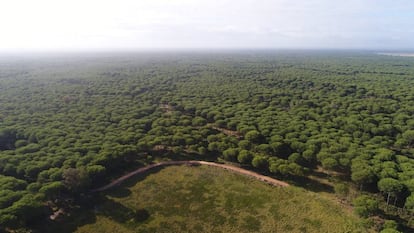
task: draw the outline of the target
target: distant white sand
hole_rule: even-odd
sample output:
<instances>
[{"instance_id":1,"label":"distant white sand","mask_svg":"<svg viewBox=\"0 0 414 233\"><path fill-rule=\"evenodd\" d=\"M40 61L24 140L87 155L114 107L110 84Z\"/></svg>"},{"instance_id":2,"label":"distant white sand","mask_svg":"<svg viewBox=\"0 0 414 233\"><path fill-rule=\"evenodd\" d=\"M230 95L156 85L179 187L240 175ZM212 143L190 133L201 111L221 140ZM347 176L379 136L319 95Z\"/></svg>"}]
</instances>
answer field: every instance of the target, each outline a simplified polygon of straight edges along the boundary
<instances>
[{"instance_id":1,"label":"distant white sand","mask_svg":"<svg viewBox=\"0 0 414 233\"><path fill-rule=\"evenodd\" d=\"M376 54L381 55L394 56L407 57L414 57L414 53L378 53Z\"/></svg>"}]
</instances>

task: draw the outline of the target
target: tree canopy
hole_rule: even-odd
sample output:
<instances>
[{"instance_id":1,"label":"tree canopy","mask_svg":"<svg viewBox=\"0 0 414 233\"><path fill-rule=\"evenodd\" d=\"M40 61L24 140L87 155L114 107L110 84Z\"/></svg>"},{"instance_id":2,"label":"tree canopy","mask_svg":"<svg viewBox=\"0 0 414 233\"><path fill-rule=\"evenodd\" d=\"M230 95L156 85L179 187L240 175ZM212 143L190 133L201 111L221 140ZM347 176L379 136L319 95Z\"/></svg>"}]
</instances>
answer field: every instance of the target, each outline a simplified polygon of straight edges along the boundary
<instances>
[{"instance_id":1,"label":"tree canopy","mask_svg":"<svg viewBox=\"0 0 414 233\"><path fill-rule=\"evenodd\" d=\"M320 167L327 170L344 174L363 190L380 191L411 208L414 174L414 108L412 104L414 97L414 59L380 56L362 52L308 52L300 54L293 52L222 53L200 54L133 54L55 58L0 59L0 226L24 226L29 215L41 216L46 202L60 197L84 192L131 168L150 163L157 159L224 159L263 172L282 177L305 177L307 172ZM362 212L371 213L372 201L364 200L368 204Z\"/></svg>"}]
</instances>

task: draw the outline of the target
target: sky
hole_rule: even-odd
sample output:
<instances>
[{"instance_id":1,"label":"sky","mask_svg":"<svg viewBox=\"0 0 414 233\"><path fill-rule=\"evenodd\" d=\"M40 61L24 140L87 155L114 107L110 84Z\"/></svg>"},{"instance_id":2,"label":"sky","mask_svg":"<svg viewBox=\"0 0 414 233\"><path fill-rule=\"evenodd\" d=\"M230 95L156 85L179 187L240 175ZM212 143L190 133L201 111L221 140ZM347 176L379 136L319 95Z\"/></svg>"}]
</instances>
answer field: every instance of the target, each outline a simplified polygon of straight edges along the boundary
<instances>
[{"instance_id":1,"label":"sky","mask_svg":"<svg viewBox=\"0 0 414 233\"><path fill-rule=\"evenodd\" d=\"M414 1L408 0L230 0L35 0L0 0L0 51L27 50L31 51L68 50L123 50L156 49L261 49L271 48L278 49L393 49L414 49Z\"/></svg>"}]
</instances>

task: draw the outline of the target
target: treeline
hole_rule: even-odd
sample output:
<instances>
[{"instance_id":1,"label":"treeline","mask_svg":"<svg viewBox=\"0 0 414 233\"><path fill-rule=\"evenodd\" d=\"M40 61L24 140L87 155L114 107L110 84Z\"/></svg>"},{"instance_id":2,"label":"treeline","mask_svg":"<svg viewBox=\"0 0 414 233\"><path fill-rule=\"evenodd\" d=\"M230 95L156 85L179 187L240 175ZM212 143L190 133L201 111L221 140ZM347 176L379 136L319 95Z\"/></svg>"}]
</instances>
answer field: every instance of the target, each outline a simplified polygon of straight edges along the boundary
<instances>
[{"instance_id":1,"label":"treeline","mask_svg":"<svg viewBox=\"0 0 414 233\"><path fill-rule=\"evenodd\" d=\"M240 163L278 176L303 177L318 166L342 173L361 190L383 193L386 204L401 206L414 211L414 168L413 151L414 143L414 105L414 68L412 59L348 53L342 54L325 53L245 54L224 54L186 54L162 57L158 55L113 55L102 58L51 60L0 61L0 102L0 227L15 228L29 226L38 219L45 219L65 199L78 197L91 188L132 167L148 163L160 157L170 158L191 157L191 159L218 158Z\"/></svg>"}]
</instances>

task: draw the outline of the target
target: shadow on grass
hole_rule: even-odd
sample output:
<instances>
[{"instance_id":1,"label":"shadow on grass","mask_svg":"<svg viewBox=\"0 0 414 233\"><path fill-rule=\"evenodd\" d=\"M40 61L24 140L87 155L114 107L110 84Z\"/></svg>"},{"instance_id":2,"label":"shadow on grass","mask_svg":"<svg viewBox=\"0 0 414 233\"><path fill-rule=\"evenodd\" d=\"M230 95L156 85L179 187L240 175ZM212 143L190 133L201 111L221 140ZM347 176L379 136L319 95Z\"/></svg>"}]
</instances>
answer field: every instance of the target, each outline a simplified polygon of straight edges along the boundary
<instances>
[{"instance_id":1,"label":"shadow on grass","mask_svg":"<svg viewBox=\"0 0 414 233\"><path fill-rule=\"evenodd\" d=\"M107 217L117 222L122 224L129 223L129 224L134 223L139 223L147 220L150 216L149 212L145 209L139 209L137 210L129 208L111 199L105 197L101 197L100 204L95 207L95 211L98 215L102 215Z\"/></svg>"},{"instance_id":2,"label":"shadow on grass","mask_svg":"<svg viewBox=\"0 0 414 233\"><path fill-rule=\"evenodd\" d=\"M122 198L127 197L133 193L128 189L124 186L126 185L122 185L115 187L106 193L111 196L118 198Z\"/></svg>"},{"instance_id":3,"label":"shadow on grass","mask_svg":"<svg viewBox=\"0 0 414 233\"><path fill-rule=\"evenodd\" d=\"M72 208L62 218L53 221L46 219L32 226L34 232L49 233L66 233L75 232L79 227L90 224L96 223L97 219L97 216L104 216L126 227L133 225L139 224L145 221L150 217L150 213L145 209L137 209L129 208L103 195L96 194L88 197L89 201L89 205L77 205ZM81 202L87 202L88 200L84 200Z\"/></svg>"},{"instance_id":4,"label":"shadow on grass","mask_svg":"<svg viewBox=\"0 0 414 233\"><path fill-rule=\"evenodd\" d=\"M151 169L141 173L135 175L129 178L118 185L114 186L111 188L105 191L103 191L104 194L113 197L125 197L131 194L131 192L128 188L135 186L137 183L143 180L148 176L152 174L155 174L159 172L167 166L158 166L160 167L155 167ZM173 165L176 166L178 165Z\"/></svg>"},{"instance_id":5,"label":"shadow on grass","mask_svg":"<svg viewBox=\"0 0 414 233\"><path fill-rule=\"evenodd\" d=\"M67 213L57 220L53 221L46 219L37 223L33 226L34 232L39 232L46 233L53 232L65 233L74 232L80 227L89 224L97 223L97 216L104 216L113 220L125 226L129 226L139 224L145 221L150 217L150 213L145 209L137 209L129 208L107 197L113 197L120 198L129 196L132 192L127 188L135 186L137 182L144 180L148 176L159 172L167 166L160 166L136 175L126 180L122 183L106 191L89 195L83 196L77 203L70 207L66 208ZM183 155L177 155L177 158L188 159L188 154ZM199 165L191 165L195 167Z\"/></svg>"},{"instance_id":6,"label":"shadow on grass","mask_svg":"<svg viewBox=\"0 0 414 233\"><path fill-rule=\"evenodd\" d=\"M53 233L57 232L62 233L68 233L75 232L78 227L89 224L92 224L96 222L96 215L92 209L88 208L81 208L73 208L70 213L63 217L57 220L53 221L46 219L32 226L32 229L34 229L34 232L45 233Z\"/></svg>"},{"instance_id":7,"label":"shadow on grass","mask_svg":"<svg viewBox=\"0 0 414 233\"><path fill-rule=\"evenodd\" d=\"M325 173L316 171L312 171L311 175L312 175L319 178L326 179L330 176L329 175Z\"/></svg>"},{"instance_id":8,"label":"shadow on grass","mask_svg":"<svg viewBox=\"0 0 414 233\"><path fill-rule=\"evenodd\" d=\"M308 178L310 177L298 176L294 176L290 175L286 176L279 176L269 172L262 172L262 170L253 168L251 166L247 165L242 165L241 168L248 170L279 180L287 182L292 185L294 186L301 187L307 190L315 192L319 192L334 193L334 188L330 185L317 181L319 180ZM318 177L319 178L324 179L328 176L324 175L326 174L320 173L316 175L313 172L312 175L314 175Z\"/></svg>"},{"instance_id":9,"label":"shadow on grass","mask_svg":"<svg viewBox=\"0 0 414 233\"><path fill-rule=\"evenodd\" d=\"M321 192L334 193L334 191L333 187L327 184L322 183L316 180L308 178L309 177L295 177L291 180L293 184L293 185L304 188L311 191L316 192Z\"/></svg>"},{"instance_id":10,"label":"shadow on grass","mask_svg":"<svg viewBox=\"0 0 414 233\"><path fill-rule=\"evenodd\" d=\"M379 215L382 219L393 220L399 223L399 229L401 232L414 233L414 228L410 227L407 219L411 217L404 216L406 217L402 217L401 215L402 214L397 211L393 211L391 210L386 212L382 210L380 210ZM393 207L391 206L388 208L392 209Z\"/></svg>"}]
</instances>

